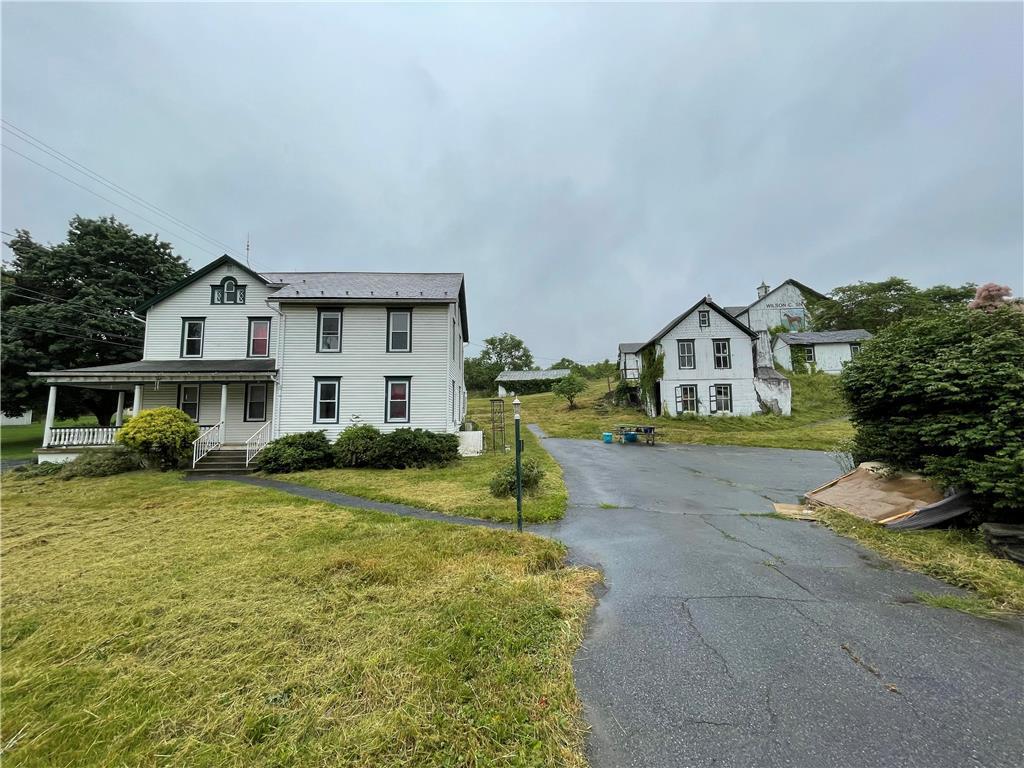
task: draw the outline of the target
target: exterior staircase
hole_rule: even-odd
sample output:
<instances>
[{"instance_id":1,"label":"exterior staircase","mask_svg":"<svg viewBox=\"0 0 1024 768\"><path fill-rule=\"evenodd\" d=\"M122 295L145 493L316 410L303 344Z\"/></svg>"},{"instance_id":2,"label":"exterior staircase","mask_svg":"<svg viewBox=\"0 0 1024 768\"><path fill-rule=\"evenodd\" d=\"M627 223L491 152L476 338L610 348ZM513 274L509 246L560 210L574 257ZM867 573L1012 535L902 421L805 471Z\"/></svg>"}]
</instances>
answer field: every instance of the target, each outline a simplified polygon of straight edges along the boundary
<instances>
[{"instance_id":1,"label":"exterior staircase","mask_svg":"<svg viewBox=\"0 0 1024 768\"><path fill-rule=\"evenodd\" d=\"M256 470L253 466L246 467L246 457L247 451L244 445L225 445L211 451L196 464L195 468L186 470L186 474L249 474Z\"/></svg>"}]
</instances>

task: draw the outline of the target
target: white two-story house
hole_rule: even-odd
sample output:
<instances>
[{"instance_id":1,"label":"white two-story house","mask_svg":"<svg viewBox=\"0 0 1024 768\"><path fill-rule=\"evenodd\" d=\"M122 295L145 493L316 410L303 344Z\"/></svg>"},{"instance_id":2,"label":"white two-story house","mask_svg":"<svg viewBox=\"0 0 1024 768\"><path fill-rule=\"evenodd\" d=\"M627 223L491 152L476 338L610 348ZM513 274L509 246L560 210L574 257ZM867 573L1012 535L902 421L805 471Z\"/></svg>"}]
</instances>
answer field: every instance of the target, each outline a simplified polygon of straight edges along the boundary
<instances>
[{"instance_id":1,"label":"white two-story house","mask_svg":"<svg viewBox=\"0 0 1024 768\"><path fill-rule=\"evenodd\" d=\"M179 407L199 425L203 433L195 455L246 446L248 460L270 439L289 433L323 429L331 440L350 424L373 424L385 432L406 426L440 432L457 432L465 414L464 345L469 339L464 279L460 273L256 272L224 255L138 308L146 322L143 358L137 362L81 369L33 373L51 386L41 460L65 460L81 446L111 444L122 422L126 400L130 395L132 412L163 406ZM58 389L62 385L111 389L119 393L115 427L99 429L53 429L53 418Z\"/></svg>"},{"instance_id":2,"label":"white two-story house","mask_svg":"<svg viewBox=\"0 0 1024 768\"><path fill-rule=\"evenodd\" d=\"M638 355L651 346L664 355L663 374L655 385L652 402L648 403L649 416L666 414L676 416L688 413L703 415L720 414L749 415L760 411L754 387L754 344L758 335L706 297L675 318L636 351Z\"/></svg>"}]
</instances>

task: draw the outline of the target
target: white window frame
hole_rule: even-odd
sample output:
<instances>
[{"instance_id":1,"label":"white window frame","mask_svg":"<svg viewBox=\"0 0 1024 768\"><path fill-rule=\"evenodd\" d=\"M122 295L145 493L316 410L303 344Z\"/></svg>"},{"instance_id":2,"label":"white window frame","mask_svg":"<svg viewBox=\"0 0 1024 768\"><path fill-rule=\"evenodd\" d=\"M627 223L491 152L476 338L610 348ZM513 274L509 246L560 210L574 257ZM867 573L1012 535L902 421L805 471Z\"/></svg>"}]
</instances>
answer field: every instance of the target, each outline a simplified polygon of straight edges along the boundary
<instances>
[{"instance_id":1,"label":"white window frame","mask_svg":"<svg viewBox=\"0 0 1024 768\"><path fill-rule=\"evenodd\" d=\"M386 377L385 382L385 423L409 423L411 418L411 377ZM392 389L392 384L405 384L405 399L392 399L391 395ZM392 403L405 402L405 414L404 418L396 418L392 416Z\"/></svg>"},{"instance_id":2,"label":"white window frame","mask_svg":"<svg viewBox=\"0 0 1024 768\"><path fill-rule=\"evenodd\" d=\"M197 384L180 384L178 392L178 409L186 413L195 423L199 421L201 397L201 385ZM196 394L194 401L186 400L186 390L191 390L194 389ZM192 416L183 405L195 405L195 416Z\"/></svg>"},{"instance_id":3,"label":"white window frame","mask_svg":"<svg viewBox=\"0 0 1024 768\"><path fill-rule=\"evenodd\" d=\"M204 349L205 337L205 318L193 317L195 318L182 318L181 346L180 353L180 358L202 358ZM188 344L189 340L195 340L198 338L199 344L199 354L187 354ZM199 337L189 336L189 327L194 324L199 326Z\"/></svg>"},{"instance_id":4,"label":"white window frame","mask_svg":"<svg viewBox=\"0 0 1024 768\"><path fill-rule=\"evenodd\" d=\"M731 369L731 340L727 338L713 339L713 348L714 368L717 370L726 370ZM720 351L719 345L724 345L724 351ZM720 360L724 360L724 364L720 364Z\"/></svg>"},{"instance_id":5,"label":"white window frame","mask_svg":"<svg viewBox=\"0 0 1024 768\"><path fill-rule=\"evenodd\" d=\"M387 331L386 350L390 353L409 353L412 351L411 330L412 308L389 308L387 311ZM407 319L407 326L405 331L396 331L394 328L394 317L404 315ZM394 342L394 333L406 333L406 344L405 348L395 347Z\"/></svg>"},{"instance_id":6,"label":"white window frame","mask_svg":"<svg viewBox=\"0 0 1024 768\"><path fill-rule=\"evenodd\" d=\"M688 370L696 368L695 339L682 339L677 341L677 362L680 370ZM684 345L689 345L689 350L688 354L690 362L689 366L684 364L684 357L686 353L683 352Z\"/></svg>"},{"instance_id":7,"label":"white window frame","mask_svg":"<svg viewBox=\"0 0 1024 768\"><path fill-rule=\"evenodd\" d=\"M330 354L341 353L342 347L343 325L343 313L341 309L318 309L317 328L317 352ZM337 317L338 326L337 333L328 334L332 337L337 335L337 348L326 348L323 343L325 335L323 328L323 321L325 317L336 317Z\"/></svg>"},{"instance_id":8,"label":"white window frame","mask_svg":"<svg viewBox=\"0 0 1024 768\"><path fill-rule=\"evenodd\" d=\"M316 377L314 387L314 405L313 422L320 424L334 424L339 423L340 405L340 377ZM333 402L335 413L333 418L321 418L321 404ZM322 397L322 387L326 384L333 384L335 389L333 399Z\"/></svg>"},{"instance_id":9,"label":"white window frame","mask_svg":"<svg viewBox=\"0 0 1024 768\"><path fill-rule=\"evenodd\" d=\"M248 342L247 357L254 358L269 358L271 345L270 341L271 333L271 318L249 318ZM267 346L265 354L255 354L253 344L256 339L254 329L257 324L265 324L267 329L266 338L266 342Z\"/></svg>"},{"instance_id":10,"label":"white window frame","mask_svg":"<svg viewBox=\"0 0 1024 768\"><path fill-rule=\"evenodd\" d=\"M700 328L706 328L710 327L710 310L698 310L698 322Z\"/></svg>"},{"instance_id":11,"label":"white window frame","mask_svg":"<svg viewBox=\"0 0 1024 768\"><path fill-rule=\"evenodd\" d=\"M861 352L861 347L860 343L850 343L849 348L850 346L850 353L851 359L855 358Z\"/></svg>"},{"instance_id":12,"label":"white window frame","mask_svg":"<svg viewBox=\"0 0 1024 768\"><path fill-rule=\"evenodd\" d=\"M697 386L692 384L685 384L676 386L676 399L677 413L698 413L699 402L697 391ZM685 408L686 402L692 400L693 409ZM692 398L685 395L684 390L692 391Z\"/></svg>"},{"instance_id":13,"label":"white window frame","mask_svg":"<svg viewBox=\"0 0 1024 768\"><path fill-rule=\"evenodd\" d=\"M712 384L710 387L712 402L711 413L724 412L733 412L732 384ZM724 399L728 404L728 408L722 407L723 393L720 389L724 391Z\"/></svg>"},{"instance_id":14,"label":"white window frame","mask_svg":"<svg viewBox=\"0 0 1024 768\"><path fill-rule=\"evenodd\" d=\"M804 353L805 363L813 364L816 362L816 358L815 349L813 344L808 344L804 346Z\"/></svg>"}]
</instances>

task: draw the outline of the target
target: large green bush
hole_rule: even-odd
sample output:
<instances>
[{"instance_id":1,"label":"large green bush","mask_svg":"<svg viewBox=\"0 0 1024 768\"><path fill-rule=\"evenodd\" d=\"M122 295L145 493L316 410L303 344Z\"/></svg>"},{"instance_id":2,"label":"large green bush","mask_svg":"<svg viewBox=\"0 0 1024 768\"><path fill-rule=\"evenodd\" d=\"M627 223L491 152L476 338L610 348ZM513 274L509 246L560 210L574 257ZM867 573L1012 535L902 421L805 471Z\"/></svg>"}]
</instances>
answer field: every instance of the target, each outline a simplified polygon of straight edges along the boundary
<instances>
[{"instance_id":1,"label":"large green bush","mask_svg":"<svg viewBox=\"0 0 1024 768\"><path fill-rule=\"evenodd\" d=\"M458 438L455 434L436 433L420 429L403 428L382 435L375 445L370 466L386 469L446 465L458 459Z\"/></svg>"},{"instance_id":2,"label":"large green bush","mask_svg":"<svg viewBox=\"0 0 1024 768\"><path fill-rule=\"evenodd\" d=\"M199 429L189 416L179 409L168 407L163 407L143 411L129 420L118 433L117 442L142 456L151 464L165 470L178 468L186 463L192 456L192 444L199 434Z\"/></svg>"},{"instance_id":3,"label":"large green bush","mask_svg":"<svg viewBox=\"0 0 1024 768\"><path fill-rule=\"evenodd\" d=\"M989 311L961 308L895 323L863 346L859 355L847 365L840 379L857 432L855 442L856 460L881 460L899 469L919 471L945 485L971 491L983 512L1022 521L1024 506L1024 313L1008 308Z\"/></svg>"},{"instance_id":4,"label":"large green bush","mask_svg":"<svg viewBox=\"0 0 1024 768\"><path fill-rule=\"evenodd\" d=\"M381 433L375 426L368 424L349 426L339 435L334 444L334 454L336 467L367 467L373 465L377 444L381 437Z\"/></svg>"},{"instance_id":5,"label":"large green bush","mask_svg":"<svg viewBox=\"0 0 1024 768\"><path fill-rule=\"evenodd\" d=\"M335 463L330 443L322 430L286 435L270 442L256 457L257 466L263 471L273 473L284 473L331 467Z\"/></svg>"},{"instance_id":6,"label":"large green bush","mask_svg":"<svg viewBox=\"0 0 1024 768\"><path fill-rule=\"evenodd\" d=\"M516 480L515 463L514 458L494 473L490 482L490 490L493 495L500 498L515 495L516 491ZM546 471L534 457L527 457L522 460L521 466L522 488L524 493L535 493L538 489Z\"/></svg>"}]
</instances>

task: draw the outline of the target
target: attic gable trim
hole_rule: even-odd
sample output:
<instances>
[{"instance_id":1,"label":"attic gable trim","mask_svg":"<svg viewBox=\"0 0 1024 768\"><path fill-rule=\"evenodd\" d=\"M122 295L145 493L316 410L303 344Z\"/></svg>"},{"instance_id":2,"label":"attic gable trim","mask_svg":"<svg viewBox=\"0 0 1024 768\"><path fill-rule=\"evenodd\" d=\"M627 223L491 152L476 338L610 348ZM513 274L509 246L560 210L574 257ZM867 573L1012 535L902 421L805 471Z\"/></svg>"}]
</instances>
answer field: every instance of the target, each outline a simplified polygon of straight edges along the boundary
<instances>
[{"instance_id":1,"label":"attic gable trim","mask_svg":"<svg viewBox=\"0 0 1024 768\"><path fill-rule=\"evenodd\" d=\"M701 299L683 313L673 320L639 348L637 353L658 342L671 330L700 307L704 305L716 312L722 317L742 331L753 340L757 340L757 334L728 313L714 302L705 297Z\"/></svg>"},{"instance_id":2,"label":"attic gable trim","mask_svg":"<svg viewBox=\"0 0 1024 768\"><path fill-rule=\"evenodd\" d=\"M168 298L184 288L194 283L222 266L231 265L241 270L264 285L268 283L259 273L255 272L228 255L225 254L182 279L164 291L137 306L135 311L141 313L158 303Z\"/></svg>"}]
</instances>

